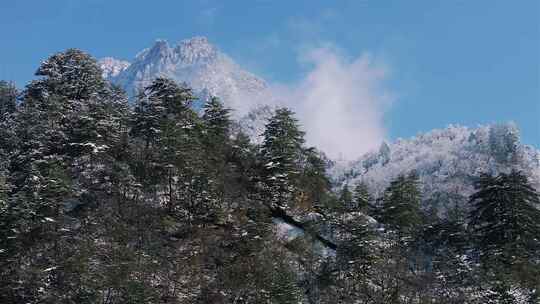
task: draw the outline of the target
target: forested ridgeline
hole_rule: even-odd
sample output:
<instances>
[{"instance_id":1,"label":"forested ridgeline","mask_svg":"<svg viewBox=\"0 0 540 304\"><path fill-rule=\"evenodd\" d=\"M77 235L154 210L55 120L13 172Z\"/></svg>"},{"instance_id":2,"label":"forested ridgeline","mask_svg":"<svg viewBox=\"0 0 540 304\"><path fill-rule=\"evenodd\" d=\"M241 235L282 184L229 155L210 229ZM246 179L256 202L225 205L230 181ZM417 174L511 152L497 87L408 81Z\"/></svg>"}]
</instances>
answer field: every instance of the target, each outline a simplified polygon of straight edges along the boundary
<instances>
[{"instance_id":1,"label":"forested ridgeline","mask_svg":"<svg viewBox=\"0 0 540 304\"><path fill-rule=\"evenodd\" d=\"M276 109L266 125L260 146L239 130L227 107L214 97L199 111L190 106L196 99L189 87L158 77L129 103L126 93L104 80L95 59L80 50L70 49L47 58L36 71L38 78L19 91L9 82L0 82L0 303L357 303L538 303L540 290L540 197L523 174L515 170L495 176L479 176L475 185L476 193L470 197L471 213L457 208L443 218L421 208L421 186L415 172L402 172L379 197L372 197L365 183L335 187L324 173L329 161L319 150L305 145L304 134L291 109ZM278 225L297 228L301 235L293 238L276 232Z\"/></svg>"}]
</instances>

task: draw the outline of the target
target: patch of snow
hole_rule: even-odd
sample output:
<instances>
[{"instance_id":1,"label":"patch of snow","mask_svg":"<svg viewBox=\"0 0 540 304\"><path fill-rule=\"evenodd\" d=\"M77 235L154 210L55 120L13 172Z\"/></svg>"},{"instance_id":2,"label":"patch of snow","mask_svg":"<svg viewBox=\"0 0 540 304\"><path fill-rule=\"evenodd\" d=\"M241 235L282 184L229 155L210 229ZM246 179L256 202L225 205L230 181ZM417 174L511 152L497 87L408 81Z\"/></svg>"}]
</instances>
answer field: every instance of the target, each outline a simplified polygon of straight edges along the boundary
<instances>
[{"instance_id":1,"label":"patch of snow","mask_svg":"<svg viewBox=\"0 0 540 304\"><path fill-rule=\"evenodd\" d=\"M103 78L108 79L115 77L130 66L130 63L126 61L116 59L112 57L106 57L99 60L98 64L102 70L102 74Z\"/></svg>"}]
</instances>

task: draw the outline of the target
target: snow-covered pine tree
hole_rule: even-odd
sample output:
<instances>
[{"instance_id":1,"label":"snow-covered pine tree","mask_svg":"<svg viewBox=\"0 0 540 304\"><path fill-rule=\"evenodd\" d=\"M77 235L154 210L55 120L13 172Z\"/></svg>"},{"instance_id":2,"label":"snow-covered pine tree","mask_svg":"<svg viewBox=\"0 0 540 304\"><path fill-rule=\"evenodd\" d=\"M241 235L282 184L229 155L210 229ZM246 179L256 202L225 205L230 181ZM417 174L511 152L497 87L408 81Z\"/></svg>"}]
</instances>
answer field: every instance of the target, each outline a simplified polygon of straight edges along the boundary
<instances>
[{"instance_id":1,"label":"snow-covered pine tree","mask_svg":"<svg viewBox=\"0 0 540 304\"><path fill-rule=\"evenodd\" d=\"M540 200L538 192L530 185L527 178L523 173L514 170L510 174L502 173L497 176L485 175L479 178L475 185L477 192L472 195L470 199L473 209L470 215L470 222L480 258L486 267L501 267L506 268L515 265L534 263L538 267L538 260L540 256L540 210Z\"/></svg>"},{"instance_id":2,"label":"snow-covered pine tree","mask_svg":"<svg viewBox=\"0 0 540 304\"><path fill-rule=\"evenodd\" d=\"M101 70L94 58L82 51L75 49L69 49L53 55L43 62L35 74L42 77L30 83L23 94L23 106L29 106L27 110L40 111L46 116L47 125L45 129L49 136L52 148L47 153L61 157L63 161L70 169L70 175L76 176L78 193L89 192L90 187L109 192L110 182L115 171L113 168L115 155L119 153L118 149L127 131L126 126L129 113L126 95L120 90L112 86L103 79ZM86 199L90 201L96 201L95 197Z\"/></svg>"},{"instance_id":3,"label":"snow-covered pine tree","mask_svg":"<svg viewBox=\"0 0 540 304\"><path fill-rule=\"evenodd\" d=\"M13 127L14 123L13 118L17 108L17 100L18 92L14 84L4 81L0 81L0 168L5 168L6 163L10 153L13 149L14 132Z\"/></svg>"},{"instance_id":4,"label":"snow-covered pine tree","mask_svg":"<svg viewBox=\"0 0 540 304\"><path fill-rule=\"evenodd\" d=\"M196 115L189 107L194 98L192 90L184 86L180 86L170 79L164 78L156 78L139 96L135 109L131 132L133 136L143 139L147 147L157 144L154 140L162 136L163 130L162 129L170 125L185 129L194 127L189 123Z\"/></svg>"},{"instance_id":5,"label":"snow-covered pine tree","mask_svg":"<svg viewBox=\"0 0 540 304\"><path fill-rule=\"evenodd\" d=\"M438 218L434 221L424 225L422 240L424 241L424 252L430 257L430 261L433 267L434 281L437 287L434 291L441 299L450 300L451 298L464 302L470 292L466 289L474 285L475 275L473 262L468 254L469 244L470 239L467 231L464 213L459 209L452 209L447 218Z\"/></svg>"},{"instance_id":6,"label":"snow-covered pine tree","mask_svg":"<svg viewBox=\"0 0 540 304\"><path fill-rule=\"evenodd\" d=\"M353 198L355 210L359 211L364 212L368 211L368 207L371 201L372 200L368 189L366 184L361 182L359 182L355 187L353 193Z\"/></svg>"},{"instance_id":7,"label":"snow-covered pine tree","mask_svg":"<svg viewBox=\"0 0 540 304\"><path fill-rule=\"evenodd\" d=\"M135 175L144 187L158 199L156 203L166 205L168 212L173 213L187 211L197 213L202 216L211 212L208 205L211 201L208 195L210 185L208 176L205 171L204 155L202 141L203 124L197 114L189 107L194 98L191 89L165 78L156 78L152 84L148 86L140 97L135 109L132 125L131 134L135 141L135 158L133 163ZM179 197L185 198L180 203Z\"/></svg>"},{"instance_id":8,"label":"snow-covered pine tree","mask_svg":"<svg viewBox=\"0 0 540 304\"><path fill-rule=\"evenodd\" d=\"M8 212L9 204L8 200L10 199L9 192L11 188L7 179L7 171L3 164L0 164L0 234L4 236L8 236L10 228L8 222ZM8 245L3 242L8 241L4 237L0 237L0 259L7 250L5 247Z\"/></svg>"},{"instance_id":9,"label":"snow-covered pine tree","mask_svg":"<svg viewBox=\"0 0 540 304\"><path fill-rule=\"evenodd\" d=\"M274 115L270 119L263 134L264 138L261 149L261 158L265 161L263 181L270 205L274 207L289 208L292 201L295 190L295 180L300 172L299 163L302 153L304 141L304 132L300 130L298 121L294 116L294 112L286 108L281 108L276 110Z\"/></svg>"},{"instance_id":10,"label":"snow-covered pine tree","mask_svg":"<svg viewBox=\"0 0 540 304\"><path fill-rule=\"evenodd\" d=\"M350 211L354 209L354 204L353 195L349 189L349 188L348 184L345 184L342 188L340 193L339 200L340 205L339 208L343 210Z\"/></svg>"},{"instance_id":11,"label":"snow-covered pine tree","mask_svg":"<svg viewBox=\"0 0 540 304\"><path fill-rule=\"evenodd\" d=\"M389 187L385 191L383 195L383 202L382 209L379 211L380 215L380 221L389 228L396 231L403 237L411 237L417 230L422 222L422 218L420 208L421 195L418 185L418 178L413 172L407 176L401 175L391 182Z\"/></svg>"},{"instance_id":12,"label":"snow-covered pine tree","mask_svg":"<svg viewBox=\"0 0 540 304\"><path fill-rule=\"evenodd\" d=\"M18 93L16 88L14 84L4 81L0 81L0 119L5 114L14 113L16 109L17 105L17 99Z\"/></svg>"},{"instance_id":13,"label":"snow-covered pine tree","mask_svg":"<svg viewBox=\"0 0 540 304\"><path fill-rule=\"evenodd\" d=\"M7 203L9 187L4 168L0 169L0 214L2 214L6 211L7 207Z\"/></svg>"},{"instance_id":14,"label":"snow-covered pine tree","mask_svg":"<svg viewBox=\"0 0 540 304\"><path fill-rule=\"evenodd\" d=\"M520 137L518 127L513 123L509 123L505 124L496 124L490 127L489 132L488 140L491 153L495 160L501 163L506 164L510 162L515 162L519 157L518 153Z\"/></svg>"},{"instance_id":15,"label":"snow-covered pine tree","mask_svg":"<svg viewBox=\"0 0 540 304\"><path fill-rule=\"evenodd\" d=\"M382 166L384 166L390 161L390 157L391 153L389 145L385 142L383 142L380 147L379 150L378 157L380 161Z\"/></svg>"},{"instance_id":16,"label":"snow-covered pine tree","mask_svg":"<svg viewBox=\"0 0 540 304\"><path fill-rule=\"evenodd\" d=\"M228 160L232 152L230 130L232 122L230 115L231 110L225 107L217 97L212 97L203 107L202 123L203 125L203 142L205 147L206 153L205 170L210 177L212 185L209 194L215 202L216 207L220 206L220 217L224 218L226 211L224 207L225 196L228 196L230 183L227 181L232 169Z\"/></svg>"},{"instance_id":17,"label":"snow-covered pine tree","mask_svg":"<svg viewBox=\"0 0 540 304\"><path fill-rule=\"evenodd\" d=\"M330 189L331 189L331 185L326 173L326 165L327 163L324 154L313 147L308 147L302 152L303 156L301 174L299 182L301 186L300 204L303 205L309 209L313 208L320 211L328 206L329 196L332 196Z\"/></svg>"},{"instance_id":18,"label":"snow-covered pine tree","mask_svg":"<svg viewBox=\"0 0 540 304\"><path fill-rule=\"evenodd\" d=\"M344 298L350 299L358 299L363 296L361 290L365 289L370 283L371 272L373 264L377 258L377 253L378 243L376 239L376 234L373 226L365 215L358 213L344 212L346 213L337 212L329 215L328 220L332 227L334 237L337 244L336 257L336 271L334 275L339 292Z\"/></svg>"},{"instance_id":19,"label":"snow-covered pine tree","mask_svg":"<svg viewBox=\"0 0 540 304\"><path fill-rule=\"evenodd\" d=\"M216 97L212 97L203 107L203 112L202 119L205 125L206 132L207 132L209 137L211 137L210 141L215 143L224 141L228 139L230 130L231 122L230 114L231 110L225 107L220 100Z\"/></svg>"},{"instance_id":20,"label":"snow-covered pine tree","mask_svg":"<svg viewBox=\"0 0 540 304\"><path fill-rule=\"evenodd\" d=\"M106 83L102 76L102 72L95 59L83 51L76 49L68 49L68 50L54 54L42 63L34 75L43 77L32 85L42 87L40 96L58 95L63 96L69 100L86 100L97 97L99 94L106 93L102 89L106 87Z\"/></svg>"},{"instance_id":21,"label":"snow-covered pine tree","mask_svg":"<svg viewBox=\"0 0 540 304\"><path fill-rule=\"evenodd\" d=\"M26 180L30 174L31 171L36 169L38 164L46 159L54 159L59 161L62 157L57 154L62 149L65 138L63 134L57 127L58 123L57 118L60 114L47 110L50 108L56 108L58 99L52 97L48 102L48 106L44 107L42 103L32 98L27 97L23 101L19 110L14 119L13 129L14 135L13 149L9 160L10 180L13 184L15 193L26 184Z\"/></svg>"},{"instance_id":22,"label":"snow-covered pine tree","mask_svg":"<svg viewBox=\"0 0 540 304\"><path fill-rule=\"evenodd\" d=\"M301 298L302 294L300 289L296 281L297 281L296 275L284 261L278 261L276 266L273 270L271 282L270 286L270 303L274 304L298 304Z\"/></svg>"}]
</instances>

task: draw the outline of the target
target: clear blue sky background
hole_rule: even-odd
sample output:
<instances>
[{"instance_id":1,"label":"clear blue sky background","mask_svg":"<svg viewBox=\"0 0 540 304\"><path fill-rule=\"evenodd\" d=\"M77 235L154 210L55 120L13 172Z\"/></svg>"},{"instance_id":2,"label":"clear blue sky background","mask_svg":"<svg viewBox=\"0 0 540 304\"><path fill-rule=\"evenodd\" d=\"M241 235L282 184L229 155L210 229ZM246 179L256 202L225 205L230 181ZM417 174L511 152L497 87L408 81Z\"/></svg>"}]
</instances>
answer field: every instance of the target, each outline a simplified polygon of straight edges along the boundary
<instances>
[{"instance_id":1,"label":"clear blue sky background","mask_svg":"<svg viewBox=\"0 0 540 304\"><path fill-rule=\"evenodd\" d=\"M48 0L0 0L2 36L0 42L0 79L14 80L20 88L31 78L40 61L55 52L71 47L82 48L97 57L112 56L128 60L159 37L173 42L196 35L204 35L247 69L271 81L280 82L294 81L302 77L306 67L298 62L298 51L303 47L328 42L338 46L348 55L356 56L367 50L391 68L391 76L387 84L398 98L386 118L391 137L409 137L421 132L455 123L470 126L494 122L515 121L521 129L523 142L540 147L540 0L510 1L487 0L409 1L376 0L352 1L226 1Z\"/></svg>"}]
</instances>

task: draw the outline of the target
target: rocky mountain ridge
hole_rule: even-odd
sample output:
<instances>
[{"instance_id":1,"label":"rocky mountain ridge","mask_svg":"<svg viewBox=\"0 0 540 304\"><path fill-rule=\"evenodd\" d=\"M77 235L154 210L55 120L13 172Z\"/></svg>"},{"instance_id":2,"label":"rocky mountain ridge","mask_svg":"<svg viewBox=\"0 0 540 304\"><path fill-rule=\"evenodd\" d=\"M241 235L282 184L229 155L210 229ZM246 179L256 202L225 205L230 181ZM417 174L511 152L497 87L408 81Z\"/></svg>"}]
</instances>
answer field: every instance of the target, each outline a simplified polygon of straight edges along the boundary
<instances>
[{"instance_id":1,"label":"rocky mountain ridge","mask_svg":"<svg viewBox=\"0 0 540 304\"><path fill-rule=\"evenodd\" d=\"M131 96L135 96L141 89L148 85L157 77L161 76L170 78L180 83L185 83L191 87L202 102L212 96L218 96L225 104L236 112L238 116L246 114L251 109L259 105L266 104L273 98L269 88L264 80L243 69L229 57L212 44L204 37L194 37L181 41L175 45L170 45L166 40L157 40L154 45L138 53L130 64L110 57L101 59L99 63L104 72L104 76L111 82L120 86Z\"/></svg>"}]
</instances>

